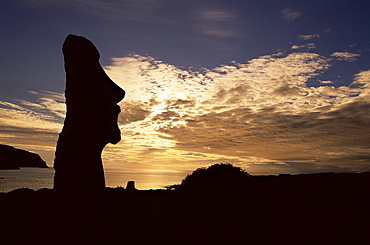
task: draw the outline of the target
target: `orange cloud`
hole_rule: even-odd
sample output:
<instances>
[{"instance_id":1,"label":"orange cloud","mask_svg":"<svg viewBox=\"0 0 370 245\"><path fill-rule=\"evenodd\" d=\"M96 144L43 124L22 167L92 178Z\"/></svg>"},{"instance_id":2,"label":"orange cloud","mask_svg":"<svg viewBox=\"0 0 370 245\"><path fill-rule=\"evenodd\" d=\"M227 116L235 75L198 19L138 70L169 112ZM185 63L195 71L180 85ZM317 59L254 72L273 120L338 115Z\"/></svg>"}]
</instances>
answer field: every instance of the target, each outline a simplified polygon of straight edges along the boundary
<instances>
[{"instance_id":1,"label":"orange cloud","mask_svg":"<svg viewBox=\"0 0 370 245\"><path fill-rule=\"evenodd\" d=\"M306 83L330 68L332 60L315 53L303 52L297 52L288 54L275 54L262 56L243 63L235 63L198 71L185 70L147 56L134 55L127 57L113 59L112 65L105 67L109 76L128 93L120 105L122 111L119 117L122 139L118 145L107 145L103 155L105 166L110 169L118 169L147 171L148 169L182 171L192 171L197 167L219 162L232 162L257 173L272 173L278 171L315 171L331 169L336 171L359 170L364 169L370 158L368 134L370 135L368 127L370 121L368 113L370 71L364 71L357 73L351 86L333 87L328 80L320 86L310 87ZM38 103L18 99L17 103L1 102L0 138L3 143L27 146L22 148L41 151L44 146L50 156L63 122L63 95L49 92L34 92L40 99Z\"/></svg>"},{"instance_id":2,"label":"orange cloud","mask_svg":"<svg viewBox=\"0 0 370 245\"><path fill-rule=\"evenodd\" d=\"M141 149L139 155L134 155L132 161L147 161L153 168L158 167L179 168L178 163L193 162L210 162L214 160L227 159L247 167L258 162L270 162L283 166L288 160L292 170L295 162L304 161L311 162L305 166L315 169L335 163L338 169L348 169L350 164L346 159L359 158L363 155L363 148L367 147L367 128L360 125L366 125L368 118L363 118L361 123L354 124L356 116L347 113L350 106L366 111L360 100L362 94L367 93L367 73L358 73L356 82L359 86L345 86L339 87L329 86L309 87L305 84L311 78L318 76L324 71L330 68L329 59L314 53L299 52L286 55L280 54L262 56L245 63L236 63L196 72L181 69L151 58L137 55L123 58L115 58L112 66L106 67L109 75L117 82L137 96L129 97L130 105L137 105L139 120L125 126L134 126L131 134L137 132L139 141L128 140L135 149ZM348 145L355 137L361 146L347 150ZM152 160L157 157L162 160L155 165ZM348 130L349 125L355 125L356 130ZM352 165L353 168L360 169L361 165ZM153 147L162 151L151 151Z\"/></svg>"}]
</instances>

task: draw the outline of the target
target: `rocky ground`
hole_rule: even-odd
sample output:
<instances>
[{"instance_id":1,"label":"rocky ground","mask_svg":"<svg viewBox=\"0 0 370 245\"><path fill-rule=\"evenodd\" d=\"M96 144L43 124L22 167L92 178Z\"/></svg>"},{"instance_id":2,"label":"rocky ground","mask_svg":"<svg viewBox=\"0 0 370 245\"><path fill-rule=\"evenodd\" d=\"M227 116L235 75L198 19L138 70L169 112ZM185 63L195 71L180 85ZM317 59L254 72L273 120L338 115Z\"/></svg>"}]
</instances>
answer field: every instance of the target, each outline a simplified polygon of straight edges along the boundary
<instances>
[{"instance_id":1,"label":"rocky ground","mask_svg":"<svg viewBox=\"0 0 370 245\"><path fill-rule=\"evenodd\" d=\"M370 212L370 174L327 174L288 176L250 177L246 185L231 188L211 187L188 190L179 190L130 191L122 188L106 189L104 193L59 193L45 189L37 191L22 189L0 194L0 220L1 244L369 244Z\"/></svg>"}]
</instances>

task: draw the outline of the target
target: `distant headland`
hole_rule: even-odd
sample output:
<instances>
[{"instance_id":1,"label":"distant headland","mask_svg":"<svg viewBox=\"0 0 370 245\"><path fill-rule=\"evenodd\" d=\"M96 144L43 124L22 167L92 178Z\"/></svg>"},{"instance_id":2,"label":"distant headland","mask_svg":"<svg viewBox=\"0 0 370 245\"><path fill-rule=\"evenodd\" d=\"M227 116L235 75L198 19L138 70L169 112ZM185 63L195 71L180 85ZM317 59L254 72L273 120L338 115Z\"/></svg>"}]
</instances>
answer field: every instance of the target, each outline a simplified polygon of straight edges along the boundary
<instances>
[{"instance_id":1,"label":"distant headland","mask_svg":"<svg viewBox=\"0 0 370 245\"><path fill-rule=\"evenodd\" d=\"M31 167L48 168L45 161L41 158L38 154L29 152L25 150L15 148L12 146L0 144L0 169L18 169L22 167Z\"/></svg>"}]
</instances>

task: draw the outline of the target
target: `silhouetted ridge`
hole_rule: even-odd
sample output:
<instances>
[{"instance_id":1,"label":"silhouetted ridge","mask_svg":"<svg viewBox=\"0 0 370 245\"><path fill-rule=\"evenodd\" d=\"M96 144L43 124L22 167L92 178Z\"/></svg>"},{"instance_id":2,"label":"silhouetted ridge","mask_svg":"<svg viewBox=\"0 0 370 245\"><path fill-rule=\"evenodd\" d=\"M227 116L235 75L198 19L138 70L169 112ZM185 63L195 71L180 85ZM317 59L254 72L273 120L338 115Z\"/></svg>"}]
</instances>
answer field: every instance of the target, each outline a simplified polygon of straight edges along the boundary
<instances>
[{"instance_id":1,"label":"silhouetted ridge","mask_svg":"<svg viewBox=\"0 0 370 245\"><path fill-rule=\"evenodd\" d=\"M0 144L0 169L17 169L21 167L33 167L48 168L45 161L41 158L38 154L29 152L24 150L15 148L11 146Z\"/></svg>"},{"instance_id":2,"label":"silhouetted ridge","mask_svg":"<svg viewBox=\"0 0 370 245\"><path fill-rule=\"evenodd\" d=\"M301 245L324 244L369 244L370 214L369 204L370 200L370 173L346 173L340 174L326 173L321 174L266 176L257 176L241 177L241 181L235 183L249 183L237 188L217 190L217 186L211 185L204 189L178 190L152 190L148 191L136 190L132 191L122 188L108 188L103 192L92 195L84 195L87 191L82 190L75 196L67 196L57 191L44 189L37 191L21 189L7 193L0 193L0 212L1 244L101 244L108 245L123 244L136 245L159 244L163 245L246 244L250 245L273 244L297 244ZM216 183L229 183L230 179L239 179L239 173L229 166L217 166L210 168L222 175ZM204 174L208 169L197 170L188 179L200 173ZM51 228L45 232L42 228L46 224Z\"/></svg>"}]
</instances>

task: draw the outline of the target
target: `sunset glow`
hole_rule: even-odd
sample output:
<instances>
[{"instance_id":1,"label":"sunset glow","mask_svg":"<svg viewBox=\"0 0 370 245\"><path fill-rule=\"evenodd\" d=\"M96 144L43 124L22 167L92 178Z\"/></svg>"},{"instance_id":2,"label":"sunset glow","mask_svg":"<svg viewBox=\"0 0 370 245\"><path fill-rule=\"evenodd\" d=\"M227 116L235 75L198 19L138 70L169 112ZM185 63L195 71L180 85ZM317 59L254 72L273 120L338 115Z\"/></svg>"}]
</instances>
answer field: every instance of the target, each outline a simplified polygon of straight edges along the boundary
<instances>
[{"instance_id":1,"label":"sunset glow","mask_svg":"<svg viewBox=\"0 0 370 245\"><path fill-rule=\"evenodd\" d=\"M147 5L125 5L130 1L60 1L59 5L49 1L13 1L20 4L0 4L20 16L23 10L29 14L11 25L18 26L29 19L43 22L48 31L36 30L35 36L42 35L47 41L37 38L23 38L22 35L33 36L26 29L2 31L2 36L8 36L33 50L22 62L16 61L17 49L2 37L2 49L11 49L3 54L2 59L9 69L2 67L0 107L0 143L39 153L49 166L53 166L55 145L65 117L63 58L60 52L63 39L68 33L84 35L96 44L102 56L101 61L108 76L126 91L126 98L118 104L121 108L119 119L122 140L116 145L107 145L103 154L104 167L108 171L131 172L135 174L157 172L175 176L170 181L180 180L196 168L222 162L227 162L240 166L252 174L263 174L368 171L370 162L370 51L368 31L369 17L361 12L366 2L339 1L328 4L345 12L344 18L349 18L358 10L358 17L346 26L341 16L321 10L315 15L316 8L320 10L320 2L310 5L291 1L275 4L262 13L260 4L240 1L221 1L220 5L211 1L188 1L183 14L175 15L184 3L175 0L173 5L158 0ZM55 18L47 15L51 11L80 22L73 26L66 18L60 25ZM120 184L109 177L106 182L113 187ZM84 18L93 20L91 25L83 22ZM32 18L41 13L45 14L38 20ZM53 30L47 20L56 25ZM48 58L38 58L43 52ZM2 16L2 25L6 22Z\"/></svg>"}]
</instances>

